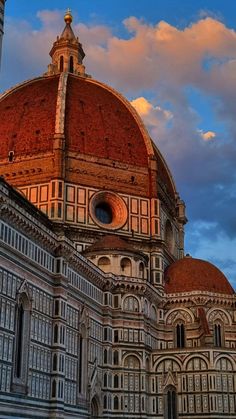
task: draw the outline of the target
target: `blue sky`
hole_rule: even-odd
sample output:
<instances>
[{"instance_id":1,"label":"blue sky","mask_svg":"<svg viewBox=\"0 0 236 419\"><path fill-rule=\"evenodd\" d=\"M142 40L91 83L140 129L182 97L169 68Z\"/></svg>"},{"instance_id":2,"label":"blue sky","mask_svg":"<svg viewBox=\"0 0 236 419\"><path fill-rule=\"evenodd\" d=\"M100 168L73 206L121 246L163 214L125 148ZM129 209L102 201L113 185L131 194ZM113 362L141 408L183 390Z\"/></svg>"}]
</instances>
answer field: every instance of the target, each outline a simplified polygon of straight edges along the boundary
<instances>
[{"instance_id":1,"label":"blue sky","mask_svg":"<svg viewBox=\"0 0 236 419\"><path fill-rule=\"evenodd\" d=\"M111 85L123 93L131 101L143 118L153 139L167 160L176 182L178 190L186 203L189 222L186 228L186 252L193 256L206 259L216 264L228 277L236 288L236 218L235 214L236 202L236 117L236 0L164 0L128 0L112 1L108 0L32 1L7 0L4 45L0 83L0 92L17 83L43 73L50 61L48 53L54 39L63 29L63 15L67 7L71 8L74 18L74 31L78 34L86 52L86 70L94 77Z\"/></svg>"}]
</instances>

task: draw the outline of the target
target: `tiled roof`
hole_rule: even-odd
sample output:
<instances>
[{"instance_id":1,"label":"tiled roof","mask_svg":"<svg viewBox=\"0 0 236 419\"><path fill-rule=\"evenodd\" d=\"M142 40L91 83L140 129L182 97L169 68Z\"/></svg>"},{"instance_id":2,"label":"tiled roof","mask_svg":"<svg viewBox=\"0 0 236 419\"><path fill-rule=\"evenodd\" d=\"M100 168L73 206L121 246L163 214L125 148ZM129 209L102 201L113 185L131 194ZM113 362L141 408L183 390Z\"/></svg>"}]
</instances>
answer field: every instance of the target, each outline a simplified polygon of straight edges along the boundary
<instances>
[{"instance_id":1,"label":"tiled roof","mask_svg":"<svg viewBox=\"0 0 236 419\"><path fill-rule=\"evenodd\" d=\"M215 293L226 294L230 295L234 294L234 291L224 274L216 267L212 264L206 261L189 257L185 257L175 262L168 267L165 273L165 290L167 294L188 292L195 291L205 291Z\"/></svg>"},{"instance_id":2,"label":"tiled roof","mask_svg":"<svg viewBox=\"0 0 236 419\"><path fill-rule=\"evenodd\" d=\"M68 151L72 151L87 155L119 161L123 163L146 167L148 163L148 153L140 127L127 107L120 98L102 85L87 79L69 74L66 91L65 128L66 147ZM30 81L14 89L0 101L1 126L0 131L0 158L7 158L9 151L14 150L15 156L35 153L52 150L52 139L55 132L55 122L58 87L58 76L44 77Z\"/></svg>"},{"instance_id":3,"label":"tiled roof","mask_svg":"<svg viewBox=\"0 0 236 419\"><path fill-rule=\"evenodd\" d=\"M15 156L28 155L52 151L53 143L53 138L55 131L55 123L56 107L58 84L58 76L51 78L41 78L25 84L20 87L15 89L0 101L0 113L1 117L0 136L0 159L7 158L10 151L14 151Z\"/></svg>"},{"instance_id":4,"label":"tiled roof","mask_svg":"<svg viewBox=\"0 0 236 419\"><path fill-rule=\"evenodd\" d=\"M87 155L96 155L97 157L115 160L123 163L132 164L140 166L147 166L148 160L148 154L140 128L127 108L120 99L102 86L85 79L70 75L68 79L66 108L65 129L65 134L69 150Z\"/></svg>"},{"instance_id":5,"label":"tiled roof","mask_svg":"<svg viewBox=\"0 0 236 419\"><path fill-rule=\"evenodd\" d=\"M148 259L147 255L146 255L140 251L134 248L133 245L124 240L118 236L114 235L105 235L100 239L84 250L83 255L87 255L90 253L95 253L99 252L100 253L110 251L121 252L125 251L126 252L133 253L137 255L142 256L144 259L149 260Z\"/></svg>"}]
</instances>

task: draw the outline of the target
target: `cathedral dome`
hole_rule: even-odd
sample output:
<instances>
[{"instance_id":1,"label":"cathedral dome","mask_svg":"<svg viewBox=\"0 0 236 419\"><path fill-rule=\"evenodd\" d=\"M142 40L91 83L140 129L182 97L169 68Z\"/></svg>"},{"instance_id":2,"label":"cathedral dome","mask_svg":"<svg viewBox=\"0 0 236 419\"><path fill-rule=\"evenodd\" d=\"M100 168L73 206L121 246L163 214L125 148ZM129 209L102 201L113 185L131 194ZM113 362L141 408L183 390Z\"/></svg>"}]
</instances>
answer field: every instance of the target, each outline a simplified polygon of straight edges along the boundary
<instances>
[{"instance_id":1,"label":"cathedral dome","mask_svg":"<svg viewBox=\"0 0 236 419\"><path fill-rule=\"evenodd\" d=\"M134 192L139 195L155 196L157 192L157 182L175 200L176 189L171 174L165 161L151 140L140 118L135 110L125 98L113 89L102 83L90 78L67 72L63 72L59 74L47 75L23 83L2 94L0 101L1 124L0 129L0 148L1 174L12 184L20 187L34 182L39 183L46 182L58 177L66 181L91 185L91 174L93 174L93 183L95 187L109 189L103 180L107 178L107 185L113 185L111 189L126 192ZM127 182L127 167L130 175Z\"/></svg>"},{"instance_id":2,"label":"cathedral dome","mask_svg":"<svg viewBox=\"0 0 236 419\"><path fill-rule=\"evenodd\" d=\"M83 62L85 55L82 45L71 28L72 15L68 11L65 17L66 25L61 35L53 44L50 53L52 59L47 71L44 75L18 85L0 95L0 173L12 186L16 187L33 203L57 223L66 222L78 229L88 226L94 231L120 231L133 237L137 234L146 237L165 238L166 233L171 246L166 247L169 262L172 257L177 258L182 254L182 238L174 243L174 232L186 223L184 204L180 199L170 172L164 159L150 137L140 117L130 102L114 89L86 74ZM165 225L163 230L160 221L162 204L166 208Z\"/></svg>"},{"instance_id":3,"label":"cathedral dome","mask_svg":"<svg viewBox=\"0 0 236 419\"><path fill-rule=\"evenodd\" d=\"M125 193L132 193L149 197L157 197L158 192L170 195L172 210L175 211L176 189L167 164L153 143L141 119L129 101L114 89L91 78L85 71L83 61L85 54L81 44L71 28L72 17L69 10L65 16L66 25L61 35L53 44L50 54L52 61L44 75L16 86L0 96L0 112L1 116L0 137L0 154L1 168L0 173L13 185L19 187L26 185L44 183L57 179L76 184Z\"/></svg>"},{"instance_id":4,"label":"cathedral dome","mask_svg":"<svg viewBox=\"0 0 236 419\"><path fill-rule=\"evenodd\" d=\"M16 87L2 96L0 102L0 110L2 122L0 132L1 139L0 144L0 158L8 158L9 152L14 151L14 158L53 150L53 137L59 132L65 135L67 151L108 159L141 166L147 166L148 154L153 154L151 140L144 134L144 127L140 125L139 119L131 105L115 91L107 86L92 79L69 74L62 86L59 75L38 78ZM59 105L64 105L62 110Z\"/></svg>"},{"instance_id":5,"label":"cathedral dome","mask_svg":"<svg viewBox=\"0 0 236 419\"><path fill-rule=\"evenodd\" d=\"M13 163L28 155L32 155L40 153L49 152L53 150L53 140L55 129L55 123L58 85L59 76L47 78L40 78L29 81L15 87L1 96L0 101L1 126L0 129L0 154L1 160L7 160L11 152L12 156Z\"/></svg>"},{"instance_id":6,"label":"cathedral dome","mask_svg":"<svg viewBox=\"0 0 236 419\"><path fill-rule=\"evenodd\" d=\"M167 294L191 292L194 291L200 291L224 294L233 295L234 291L224 274L216 267L212 264L206 261L189 257L188 256L173 263L166 269L165 276L165 291Z\"/></svg>"}]
</instances>

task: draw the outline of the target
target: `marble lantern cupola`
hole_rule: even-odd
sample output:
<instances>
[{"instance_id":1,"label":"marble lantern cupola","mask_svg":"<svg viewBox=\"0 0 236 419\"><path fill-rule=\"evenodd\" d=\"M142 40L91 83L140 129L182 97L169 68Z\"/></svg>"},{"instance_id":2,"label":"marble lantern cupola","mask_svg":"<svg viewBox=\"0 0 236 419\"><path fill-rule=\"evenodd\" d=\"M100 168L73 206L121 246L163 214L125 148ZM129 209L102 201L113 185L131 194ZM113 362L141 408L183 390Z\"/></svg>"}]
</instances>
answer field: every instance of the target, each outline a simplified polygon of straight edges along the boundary
<instances>
[{"instance_id":1,"label":"marble lantern cupola","mask_svg":"<svg viewBox=\"0 0 236 419\"><path fill-rule=\"evenodd\" d=\"M50 52L50 55L52 59L52 63L48 65L48 70L47 75L51 75L60 73L64 72L68 72L76 74L81 76L85 76L85 67L83 64L83 60L85 56L83 49L78 37L76 37L71 27L71 24L73 19L70 10L68 9L64 17L66 25L60 37L58 36Z\"/></svg>"}]
</instances>

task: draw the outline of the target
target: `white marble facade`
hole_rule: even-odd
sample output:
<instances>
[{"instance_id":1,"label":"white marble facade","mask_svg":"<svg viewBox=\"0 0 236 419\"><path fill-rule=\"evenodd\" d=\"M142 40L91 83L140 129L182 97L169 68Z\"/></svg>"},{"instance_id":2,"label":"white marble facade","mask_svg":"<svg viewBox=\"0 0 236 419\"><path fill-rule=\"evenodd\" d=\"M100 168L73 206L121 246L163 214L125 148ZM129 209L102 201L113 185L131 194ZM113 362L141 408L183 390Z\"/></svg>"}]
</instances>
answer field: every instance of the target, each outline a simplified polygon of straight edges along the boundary
<instances>
[{"instance_id":1,"label":"white marble facade","mask_svg":"<svg viewBox=\"0 0 236 419\"><path fill-rule=\"evenodd\" d=\"M213 341L204 346L202 342L202 336L194 293L168 299L146 279L104 273L78 253L72 242L53 232L53 225L43 214L39 217L33 206L25 208L25 199L1 180L0 205L0 238L1 242L0 269L1 314L0 319L0 390L1 417L23 417L84 418L88 417L115 418L127 417L134 418L235 417L235 391L236 387L235 372L235 296L207 295L206 314L211 328L218 318L224 331L222 345L216 348ZM183 348L176 348L176 325L178 321L185 326L185 342ZM174 396L175 411L167 412L168 397Z\"/></svg>"}]
</instances>

